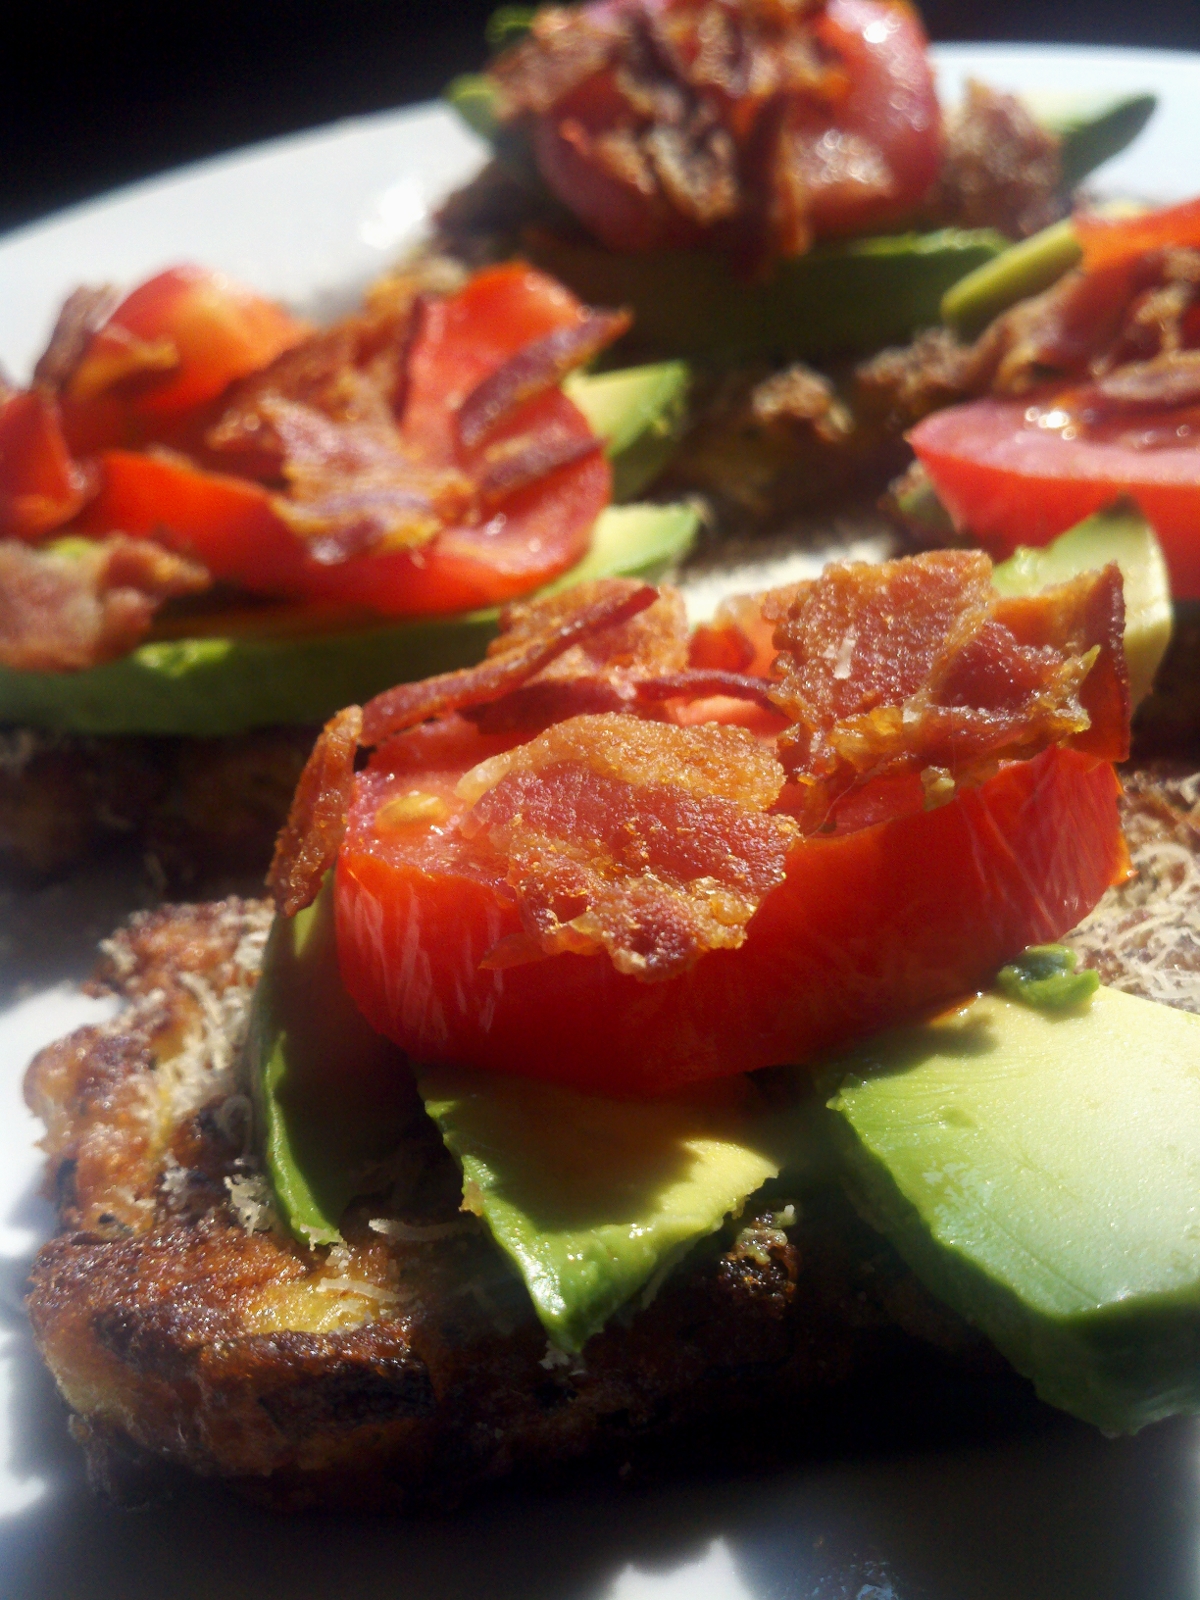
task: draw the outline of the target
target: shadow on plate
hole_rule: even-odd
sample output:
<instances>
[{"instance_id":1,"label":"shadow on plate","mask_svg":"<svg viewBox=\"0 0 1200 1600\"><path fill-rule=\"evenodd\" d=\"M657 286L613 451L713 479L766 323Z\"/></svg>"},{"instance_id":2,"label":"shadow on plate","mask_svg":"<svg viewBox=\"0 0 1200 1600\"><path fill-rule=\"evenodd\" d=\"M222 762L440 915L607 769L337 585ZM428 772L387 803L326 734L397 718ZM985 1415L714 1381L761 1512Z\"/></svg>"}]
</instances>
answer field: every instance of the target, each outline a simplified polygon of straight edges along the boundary
<instances>
[{"instance_id":1,"label":"shadow on plate","mask_svg":"<svg viewBox=\"0 0 1200 1600\"><path fill-rule=\"evenodd\" d=\"M31 1486L31 1504L0 1520L0 1572L5 1600L310 1600L343 1595L359 1600L733 1600L1179 1600L1196 1593L1197 1426L1188 1422L1165 1425L1132 1440L1110 1441L1026 1402L1013 1427L987 1425L986 1441L812 1460L772 1470L640 1479L635 1486L579 1481L540 1495L523 1488L489 1496L456 1514L407 1518L283 1517L253 1509L216 1488L195 1484L169 1504L141 1513L119 1512L92 1497L67 1434L64 1411L22 1325L8 1312L13 1389L11 1473Z\"/></svg>"}]
</instances>

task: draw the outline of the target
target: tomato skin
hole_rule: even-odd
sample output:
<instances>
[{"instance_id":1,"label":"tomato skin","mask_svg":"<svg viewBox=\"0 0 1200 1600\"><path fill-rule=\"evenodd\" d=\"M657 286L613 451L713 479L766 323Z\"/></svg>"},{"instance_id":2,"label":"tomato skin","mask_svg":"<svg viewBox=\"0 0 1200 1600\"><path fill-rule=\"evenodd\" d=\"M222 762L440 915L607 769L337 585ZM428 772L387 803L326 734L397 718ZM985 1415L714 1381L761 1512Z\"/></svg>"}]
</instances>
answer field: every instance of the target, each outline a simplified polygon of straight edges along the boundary
<instances>
[{"instance_id":1,"label":"tomato skin","mask_svg":"<svg viewBox=\"0 0 1200 1600\"><path fill-rule=\"evenodd\" d=\"M205 470L182 458L111 448L100 453L101 491L79 523L80 531L101 534L117 530L150 536L202 561L216 577L236 581L257 592L347 605L394 617L445 615L487 607L529 592L571 567L585 554L594 522L611 498L611 468L599 448L506 497L475 523L449 527L418 548L357 556L335 564L319 564L274 509L270 492L253 481ZM429 302L409 356L400 434L403 445L425 464L474 470L487 449L531 431L588 443L593 435L578 409L558 389L529 400L493 430L474 454L460 448L456 422L458 408L478 383L529 344L584 317L580 302L554 280L518 262L484 270L454 296Z\"/></svg>"},{"instance_id":2,"label":"tomato skin","mask_svg":"<svg viewBox=\"0 0 1200 1600\"><path fill-rule=\"evenodd\" d=\"M885 199L864 200L855 195L853 185L836 183L813 191L810 218L818 238L865 232L900 221L919 204L938 175L941 159L940 115L927 41L917 13L907 5L874 0L831 0L818 26L819 37L850 64L851 88L832 121L836 131L863 136L883 152L893 176L893 193Z\"/></svg>"},{"instance_id":3,"label":"tomato skin","mask_svg":"<svg viewBox=\"0 0 1200 1600\"><path fill-rule=\"evenodd\" d=\"M1162 544L1176 599L1200 599L1200 448L1135 448L1093 439L1064 439L1059 432L1026 424L1028 401L986 398L931 414L907 436L956 525L970 531L997 560L1008 556L1020 544L1040 546L1125 494L1132 498L1153 526Z\"/></svg>"},{"instance_id":4,"label":"tomato skin","mask_svg":"<svg viewBox=\"0 0 1200 1600\"><path fill-rule=\"evenodd\" d=\"M867 140L880 152L893 178L889 195L862 197L858 185L842 176L817 177L809 184L808 221L816 238L863 232L899 221L921 201L938 174L941 156L940 115L925 33L916 12L902 0L829 0L814 29L818 42L844 67L848 89L832 108L815 100L811 106L797 106L790 124L814 137L848 135ZM544 182L608 249L635 252L702 245L711 230L673 207L660 192L647 193L632 181L624 181L596 161L591 148L594 139L628 122L629 111L612 67L593 74L533 123L533 155ZM722 102L722 120L738 140L747 139L763 102L728 100L712 92ZM643 1L632 9L671 9Z\"/></svg>"},{"instance_id":5,"label":"tomato skin","mask_svg":"<svg viewBox=\"0 0 1200 1600\"><path fill-rule=\"evenodd\" d=\"M853 832L807 839L792 848L786 881L755 913L741 949L708 953L683 977L648 985L618 973L606 956L559 955L497 971L480 969L480 961L498 941L520 929L516 909L499 884L433 837L407 843L374 834L374 811L390 794L419 789L439 793L453 810L455 776L496 745L463 735L458 752L440 753L426 770L384 749L358 781L357 798L337 869L337 922L342 973L346 986L372 1025L421 1060L446 1060L570 1084L587 1091L636 1097L666 1092L690 1082L803 1059L978 988L1026 944L1057 938L1089 910L1127 863L1117 813L1118 786L1112 768L1060 747L1003 768L991 781L938 809L899 815Z\"/></svg>"},{"instance_id":6,"label":"tomato skin","mask_svg":"<svg viewBox=\"0 0 1200 1600\"><path fill-rule=\"evenodd\" d=\"M1118 263L1133 260L1149 251L1167 248L1200 248L1200 198L1173 206L1125 217L1105 217L1083 212L1074 216L1073 223L1082 250L1084 270L1090 273Z\"/></svg>"},{"instance_id":7,"label":"tomato skin","mask_svg":"<svg viewBox=\"0 0 1200 1600\"><path fill-rule=\"evenodd\" d=\"M140 418L167 420L216 397L234 380L259 370L309 334L311 326L219 272L185 264L168 269L132 290L94 336L71 380L70 393L80 403L100 397L109 386L106 375L121 368L132 339L149 350L173 347L178 363L158 377L148 376L147 386L129 400L130 411Z\"/></svg>"},{"instance_id":8,"label":"tomato skin","mask_svg":"<svg viewBox=\"0 0 1200 1600\"><path fill-rule=\"evenodd\" d=\"M531 592L577 563L586 554L594 522L611 498L611 467L599 451L508 497L492 517L480 523L447 529L416 550L366 555L325 567L307 560L296 581L298 595L369 608L385 615L410 617L451 614L490 606ZM547 397L570 407L563 396Z\"/></svg>"},{"instance_id":9,"label":"tomato skin","mask_svg":"<svg viewBox=\"0 0 1200 1600\"><path fill-rule=\"evenodd\" d=\"M61 427L56 404L37 390L12 394L0 407L0 536L37 540L68 522L83 507L93 483L90 474L73 460Z\"/></svg>"},{"instance_id":10,"label":"tomato skin","mask_svg":"<svg viewBox=\"0 0 1200 1600\"><path fill-rule=\"evenodd\" d=\"M201 561L215 577L235 581L252 590L270 594L286 594L299 584L306 560L301 542L274 512L268 492L255 482L198 469L184 459L111 449L98 457L101 488L78 522L79 531L99 536L116 531L152 538L171 549Z\"/></svg>"}]
</instances>

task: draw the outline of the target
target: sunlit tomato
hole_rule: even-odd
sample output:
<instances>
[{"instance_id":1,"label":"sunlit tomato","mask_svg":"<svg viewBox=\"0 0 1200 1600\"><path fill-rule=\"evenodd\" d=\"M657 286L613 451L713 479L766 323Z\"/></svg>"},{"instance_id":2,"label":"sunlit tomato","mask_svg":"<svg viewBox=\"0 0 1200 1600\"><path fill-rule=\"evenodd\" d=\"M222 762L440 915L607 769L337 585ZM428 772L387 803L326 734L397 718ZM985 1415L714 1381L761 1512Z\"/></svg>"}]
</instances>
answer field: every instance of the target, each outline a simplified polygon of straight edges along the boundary
<instances>
[{"instance_id":1,"label":"sunlit tomato","mask_svg":"<svg viewBox=\"0 0 1200 1600\"><path fill-rule=\"evenodd\" d=\"M921 22L910 6L879 0L831 0L816 28L823 43L846 63L850 90L837 108L821 146L831 145L831 159L810 188L810 217L816 236L847 235L884 227L907 214L920 202L937 176L941 158L940 120L934 81ZM878 152L891 178L890 192L885 198L863 195L853 177L855 138Z\"/></svg>"},{"instance_id":2,"label":"sunlit tomato","mask_svg":"<svg viewBox=\"0 0 1200 1600\"><path fill-rule=\"evenodd\" d=\"M487 452L524 437L576 441L587 453L481 508L478 520L447 528L419 547L357 556L328 565L315 560L274 509L271 493L253 482L201 469L182 457L112 449L100 453L102 488L79 526L96 535L116 530L149 535L202 560L216 576L267 594L311 598L397 616L445 615L493 605L536 588L572 566L586 553L593 524L611 497L611 471L579 410L557 389L527 400L470 452L458 443L457 410L476 385L527 346L584 316L580 302L553 280L517 262L478 273L457 295L428 302L408 359L400 437L402 446L425 465L455 467L475 475L485 470Z\"/></svg>"},{"instance_id":3,"label":"sunlit tomato","mask_svg":"<svg viewBox=\"0 0 1200 1600\"><path fill-rule=\"evenodd\" d=\"M415 550L366 555L325 567L309 561L295 591L306 596L373 609L387 615L408 616L447 614L490 606L529 592L569 569L586 554L595 520L611 498L611 470L605 457L597 451L506 498L501 506L479 523L449 528ZM569 402L556 394L556 406L576 413L566 424L586 428Z\"/></svg>"},{"instance_id":4,"label":"sunlit tomato","mask_svg":"<svg viewBox=\"0 0 1200 1600\"><path fill-rule=\"evenodd\" d=\"M732 221L732 233L757 230L781 205L786 211L801 192L805 209L804 228L819 237L850 234L886 226L915 209L938 174L941 152L939 109L925 35L915 11L901 0L829 0L811 23L817 52L837 82L812 94L763 95L750 85L737 97L718 87L716 75L705 81L709 108L739 147L738 169L748 190L743 216ZM532 122L534 159L547 186L609 249L637 251L703 244L715 227L722 244L735 244L726 212L718 209L710 223L692 208L678 206L670 184L648 182L646 174L613 154L630 127L632 108L619 66L609 65L583 81ZM798 137L775 157L763 158L780 124ZM797 164L795 179L781 184L771 165L776 161ZM639 0L641 10L670 11L675 8Z\"/></svg>"},{"instance_id":5,"label":"sunlit tomato","mask_svg":"<svg viewBox=\"0 0 1200 1600\"><path fill-rule=\"evenodd\" d=\"M73 460L63 436L55 403L37 391L14 394L0 405L0 536L36 540L69 521L83 506L92 482L89 473Z\"/></svg>"},{"instance_id":6,"label":"sunlit tomato","mask_svg":"<svg viewBox=\"0 0 1200 1600\"><path fill-rule=\"evenodd\" d=\"M1107 216L1081 212L1074 217L1074 228L1083 252L1083 267L1090 273L1160 248L1200 248L1200 199L1194 199L1178 205L1122 217Z\"/></svg>"},{"instance_id":7,"label":"sunlit tomato","mask_svg":"<svg viewBox=\"0 0 1200 1600\"><path fill-rule=\"evenodd\" d=\"M561 954L494 971L479 965L500 940L521 928L500 868L474 852L456 828L464 806L454 788L462 772L502 746L455 720L382 748L356 780L356 796L337 870L337 921L342 977L367 1019L420 1061L447 1060L562 1082L590 1091L636 1096L668 1091L690 1081L794 1062L974 989L1028 943L1056 939L1086 913L1125 866L1113 769L1056 746L1030 762L1011 763L985 784L934 810L908 809L866 827L803 839L789 854L786 881L759 906L740 949L708 952L683 976L648 984L618 973L606 955ZM390 825L378 812L387 799L416 791L437 796L446 807L442 821Z\"/></svg>"},{"instance_id":8,"label":"sunlit tomato","mask_svg":"<svg viewBox=\"0 0 1200 1600\"><path fill-rule=\"evenodd\" d=\"M1021 400L987 398L932 414L913 429L908 438L956 525L974 535L999 560L1020 544L1041 545L1124 494L1131 497L1153 525L1163 548L1176 598L1200 599L1200 442L1144 448L1097 438L1065 437L1061 428L1046 425L1046 408Z\"/></svg>"},{"instance_id":9,"label":"sunlit tomato","mask_svg":"<svg viewBox=\"0 0 1200 1600\"><path fill-rule=\"evenodd\" d=\"M200 560L215 576L267 594L291 594L298 586L305 559L302 545L272 509L270 493L254 482L201 470L182 458L114 449L99 456L100 490L77 524L81 532L101 535L115 531L152 538L178 552Z\"/></svg>"},{"instance_id":10,"label":"sunlit tomato","mask_svg":"<svg viewBox=\"0 0 1200 1600\"><path fill-rule=\"evenodd\" d=\"M233 381L261 369L308 334L310 326L219 272L195 266L180 266L166 270L131 291L92 338L70 380L68 395L78 408L99 399L118 385L128 385L130 411L145 419L171 419L219 395Z\"/></svg>"}]
</instances>

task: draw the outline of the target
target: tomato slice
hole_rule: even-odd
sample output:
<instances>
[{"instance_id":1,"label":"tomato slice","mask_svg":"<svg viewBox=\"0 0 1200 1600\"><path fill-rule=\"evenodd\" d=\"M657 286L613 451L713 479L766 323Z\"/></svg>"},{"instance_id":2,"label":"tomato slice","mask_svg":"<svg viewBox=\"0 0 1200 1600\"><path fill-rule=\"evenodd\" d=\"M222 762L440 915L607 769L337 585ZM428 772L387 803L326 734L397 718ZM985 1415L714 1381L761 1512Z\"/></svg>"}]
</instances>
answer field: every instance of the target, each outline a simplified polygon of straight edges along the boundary
<instances>
[{"instance_id":1,"label":"tomato slice","mask_svg":"<svg viewBox=\"0 0 1200 1600\"><path fill-rule=\"evenodd\" d=\"M894 224L918 205L938 175L941 159L940 115L925 33L917 14L908 4L876 0L831 0L816 27L820 40L846 63L851 86L832 118L832 145L857 137L878 151L891 176L890 193L884 197L865 197L852 176L853 158L832 161L810 188L810 217L817 237L860 233Z\"/></svg>"},{"instance_id":2,"label":"tomato slice","mask_svg":"<svg viewBox=\"0 0 1200 1600\"><path fill-rule=\"evenodd\" d=\"M506 746L451 718L382 748L356 780L356 795L337 870L337 918L341 968L348 989L372 1025L420 1060L468 1061L475 1067L563 1082L587 1091L636 1096L667 1092L689 1082L799 1060L973 990L1027 944L1055 939L1087 913L1126 864L1113 768L1061 747L1001 769L990 781L937 809L891 813L872 825L798 842L789 853L786 880L759 906L740 949L709 951L683 976L651 984L618 973L606 955L562 954L499 970L481 969L483 957L521 924L505 883L464 843L455 826L464 806L454 787L464 770ZM441 821L397 825L376 817L387 800L415 792L436 798L401 814L441 812Z\"/></svg>"},{"instance_id":3,"label":"tomato slice","mask_svg":"<svg viewBox=\"0 0 1200 1600\"><path fill-rule=\"evenodd\" d=\"M1076 214L1072 222L1083 253L1083 269L1090 272L1138 257L1149 251L1165 248L1200 248L1200 199L1194 199L1178 205L1124 217L1108 217L1082 212Z\"/></svg>"},{"instance_id":4,"label":"tomato slice","mask_svg":"<svg viewBox=\"0 0 1200 1600\"><path fill-rule=\"evenodd\" d=\"M98 457L101 488L78 522L79 531L99 536L116 531L152 538L171 549L201 561L215 577L240 583L250 590L271 594L287 594L299 587L306 558L300 542L272 509L270 493L254 482L197 469L184 458L111 449Z\"/></svg>"},{"instance_id":5,"label":"tomato slice","mask_svg":"<svg viewBox=\"0 0 1200 1600\"><path fill-rule=\"evenodd\" d=\"M1200 600L1200 447L1136 448L1099 439L1065 437L1059 429L1039 426L1029 400L986 398L932 414L909 433L908 439L957 526L970 532L999 560L1021 544L1040 546L1125 494L1133 499L1159 534L1176 598Z\"/></svg>"},{"instance_id":6,"label":"tomato slice","mask_svg":"<svg viewBox=\"0 0 1200 1600\"><path fill-rule=\"evenodd\" d=\"M38 539L69 521L85 503L92 482L88 473L73 460L62 432L55 402L35 391L12 394L0 407L0 536Z\"/></svg>"},{"instance_id":7,"label":"tomato slice","mask_svg":"<svg viewBox=\"0 0 1200 1600\"><path fill-rule=\"evenodd\" d=\"M750 86L736 96L715 75L705 87L721 121L741 148L741 168L748 173L760 162L763 133L774 121L783 99L788 126L807 138L802 179L807 223L817 237L851 234L891 224L915 209L938 174L941 153L939 109L925 35L916 12L902 0L829 0L813 24L816 53L835 65L842 92L830 103L817 91L807 104L800 95L767 96ZM584 80L532 124L532 143L538 169L548 186L609 249L635 251L703 244L713 229L693 214L676 208L666 190L612 156L608 142L627 138L632 111L619 67L608 66ZM668 12L676 7L641 0L633 9Z\"/></svg>"},{"instance_id":8,"label":"tomato slice","mask_svg":"<svg viewBox=\"0 0 1200 1600\"><path fill-rule=\"evenodd\" d=\"M486 452L529 437L581 448L582 454L485 507L479 521L450 527L416 548L361 555L328 565L315 560L275 510L271 492L254 482L198 468L184 457L111 449L100 452L101 491L78 525L86 533L119 531L148 535L203 561L214 575L257 591L359 607L389 616L445 615L489 606L533 590L574 565L585 554L593 525L611 497L611 472L581 412L557 389L536 396L516 408L471 452L458 442L457 411L478 383L536 340L586 317L585 307L560 284L518 262L480 272L457 295L427 302L408 358L400 440L422 464L478 470Z\"/></svg>"},{"instance_id":9,"label":"tomato slice","mask_svg":"<svg viewBox=\"0 0 1200 1600\"><path fill-rule=\"evenodd\" d=\"M309 334L310 326L220 272L185 264L168 269L131 291L92 338L70 381L69 395L80 406L105 394L117 384L138 380L129 403L132 414L148 420L169 420L219 395L232 381L259 370Z\"/></svg>"}]
</instances>

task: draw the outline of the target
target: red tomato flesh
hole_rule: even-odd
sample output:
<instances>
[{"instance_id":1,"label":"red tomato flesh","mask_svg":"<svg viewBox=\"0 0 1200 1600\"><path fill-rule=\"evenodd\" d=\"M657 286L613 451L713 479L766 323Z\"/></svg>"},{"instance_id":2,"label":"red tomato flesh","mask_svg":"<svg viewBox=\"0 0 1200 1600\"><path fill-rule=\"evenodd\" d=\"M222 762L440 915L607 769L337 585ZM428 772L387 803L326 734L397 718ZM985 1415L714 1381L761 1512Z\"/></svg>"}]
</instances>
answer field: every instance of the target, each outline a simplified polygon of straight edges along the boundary
<instances>
[{"instance_id":1,"label":"red tomato flesh","mask_svg":"<svg viewBox=\"0 0 1200 1600\"><path fill-rule=\"evenodd\" d=\"M909 441L956 525L974 535L996 559L1004 559L1020 544L1040 546L1125 494L1133 499L1153 526L1163 546L1173 593L1177 599L1200 599L1200 446L1137 448L1098 439L1064 437L1062 432L1027 420L1030 401L986 398L933 413L908 434Z\"/></svg>"},{"instance_id":2,"label":"red tomato flesh","mask_svg":"<svg viewBox=\"0 0 1200 1600\"><path fill-rule=\"evenodd\" d=\"M454 788L462 773L509 742L481 736L465 722L453 718L383 747L361 774L337 871L337 918L341 968L347 988L371 1024L421 1061L452 1061L569 1084L586 1091L632 1096L661 1094L693 1081L801 1060L976 989L1027 944L1056 939L1084 916L1127 863L1117 812L1118 785L1112 768L1056 746L1029 762L1008 764L989 782L932 811L906 810L870 825L798 842L789 855L786 881L759 907L740 949L710 952L683 976L651 984L618 973L606 955L563 954L499 970L481 970L480 961L502 938L521 931L517 912L496 867L472 852L454 826L463 808ZM439 796L447 809L443 823L389 826L375 822L381 804L414 791Z\"/></svg>"},{"instance_id":3,"label":"red tomato flesh","mask_svg":"<svg viewBox=\"0 0 1200 1600\"><path fill-rule=\"evenodd\" d=\"M252 591L363 608L388 617L448 615L494 605L534 590L574 565L586 552L594 523L611 498L611 469L599 448L503 498L476 522L450 527L416 548L360 555L335 564L319 564L274 509L270 492L251 481L205 470L180 457L108 449L100 454L102 489L80 522L80 531L101 535L116 530L149 536L202 561L216 577L242 584ZM425 464L475 471L484 452L526 435L589 442L593 436L581 412L557 389L528 400L488 434L474 452L463 450L457 438L457 409L478 383L531 343L585 317L581 303L557 282L517 262L482 271L454 296L428 303L409 357L400 435L404 445Z\"/></svg>"},{"instance_id":4,"label":"red tomato flesh","mask_svg":"<svg viewBox=\"0 0 1200 1600\"><path fill-rule=\"evenodd\" d=\"M71 393L81 401L102 394L116 378L137 376L136 354L141 349L151 358L156 351L167 369L155 378L153 363L148 367L144 385L129 402L133 413L146 419L170 419L219 395L231 382L261 369L309 334L311 326L217 271L186 265L168 269L131 291L93 338L71 380Z\"/></svg>"},{"instance_id":5,"label":"red tomato flesh","mask_svg":"<svg viewBox=\"0 0 1200 1600\"><path fill-rule=\"evenodd\" d=\"M79 531L100 536L115 531L151 538L173 550L201 561L218 578L240 583L248 589L269 594L288 594L299 582L306 558L299 540L274 512L268 491L251 481L206 471L192 466L185 458L110 449L98 457L102 486L78 523Z\"/></svg>"},{"instance_id":6,"label":"red tomato flesh","mask_svg":"<svg viewBox=\"0 0 1200 1600\"><path fill-rule=\"evenodd\" d=\"M816 237L852 234L893 224L917 206L938 174L941 155L940 116L925 34L915 11L901 0L830 0L815 24L816 39L845 75L845 92L832 107L815 98L811 107L797 108L794 126L812 136L818 156L805 174L809 221ZM617 175L612 164L596 159L593 142L628 123L629 110L616 69L607 67L588 78L536 120L532 132L535 160L546 184L604 245L613 250L638 251L703 244L710 230L672 206L663 195ZM714 83L711 93L733 137L754 142L750 130L765 104L750 88L740 102L722 94ZM867 161L885 167L889 182L886 195L873 187L868 195L855 169ZM632 9L670 10L658 0L640 0Z\"/></svg>"}]
</instances>

